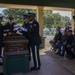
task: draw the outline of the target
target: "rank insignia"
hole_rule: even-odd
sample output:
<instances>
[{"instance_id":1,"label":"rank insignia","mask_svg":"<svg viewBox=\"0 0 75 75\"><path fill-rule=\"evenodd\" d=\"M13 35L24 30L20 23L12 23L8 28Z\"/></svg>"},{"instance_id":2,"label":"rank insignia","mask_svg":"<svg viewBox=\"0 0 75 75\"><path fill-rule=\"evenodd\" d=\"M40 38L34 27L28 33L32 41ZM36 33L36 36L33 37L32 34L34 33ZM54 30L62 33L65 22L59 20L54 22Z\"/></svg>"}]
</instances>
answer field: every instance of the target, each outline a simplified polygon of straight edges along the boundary
<instances>
[{"instance_id":1,"label":"rank insignia","mask_svg":"<svg viewBox=\"0 0 75 75\"><path fill-rule=\"evenodd\" d=\"M36 24L33 25L36 26Z\"/></svg>"}]
</instances>

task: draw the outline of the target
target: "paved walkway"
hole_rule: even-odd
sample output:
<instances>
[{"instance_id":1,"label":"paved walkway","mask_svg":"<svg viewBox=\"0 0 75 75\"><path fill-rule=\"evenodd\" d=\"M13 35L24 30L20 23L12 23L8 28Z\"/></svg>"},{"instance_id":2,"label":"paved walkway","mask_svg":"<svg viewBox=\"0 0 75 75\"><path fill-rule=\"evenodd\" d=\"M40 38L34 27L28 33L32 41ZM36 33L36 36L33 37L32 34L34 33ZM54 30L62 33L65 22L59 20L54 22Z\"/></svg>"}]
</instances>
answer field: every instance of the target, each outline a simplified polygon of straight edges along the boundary
<instances>
[{"instance_id":1,"label":"paved walkway","mask_svg":"<svg viewBox=\"0 0 75 75\"><path fill-rule=\"evenodd\" d=\"M51 59L48 55L44 54L42 54L41 56L40 54L41 60L42 65L40 70L29 72L31 73L23 74L21 73L17 74L13 74L16 75L75 75L75 74L71 73L70 71L63 67L59 65L56 61ZM31 63L32 63L32 62L31 61Z\"/></svg>"},{"instance_id":2,"label":"paved walkway","mask_svg":"<svg viewBox=\"0 0 75 75\"><path fill-rule=\"evenodd\" d=\"M37 71L32 71L32 72L26 74L19 73L19 74L14 74L14 75L75 75L75 74L74 74L70 71L59 64L57 61L52 59L51 55L50 56L44 53L44 52L42 52L42 50L40 52L41 54L40 56L41 57L41 63L42 65L40 70L37 70ZM48 43L46 43L46 47L47 49L44 50L49 50L50 49L50 45L48 39L46 42ZM0 72L4 71L2 69L4 68L2 66L0 66ZM30 62L31 63L31 65L34 65L32 64L32 61ZM55 58L55 57L52 57ZM62 61L64 61L62 60ZM54 56L54 55L53 55Z\"/></svg>"},{"instance_id":3,"label":"paved walkway","mask_svg":"<svg viewBox=\"0 0 75 75\"><path fill-rule=\"evenodd\" d=\"M42 65L40 70L38 71L34 71L28 74L24 74L27 75L75 75L69 71L58 64L56 63L58 62L53 61L51 58L46 55L41 55L41 59Z\"/></svg>"}]
</instances>

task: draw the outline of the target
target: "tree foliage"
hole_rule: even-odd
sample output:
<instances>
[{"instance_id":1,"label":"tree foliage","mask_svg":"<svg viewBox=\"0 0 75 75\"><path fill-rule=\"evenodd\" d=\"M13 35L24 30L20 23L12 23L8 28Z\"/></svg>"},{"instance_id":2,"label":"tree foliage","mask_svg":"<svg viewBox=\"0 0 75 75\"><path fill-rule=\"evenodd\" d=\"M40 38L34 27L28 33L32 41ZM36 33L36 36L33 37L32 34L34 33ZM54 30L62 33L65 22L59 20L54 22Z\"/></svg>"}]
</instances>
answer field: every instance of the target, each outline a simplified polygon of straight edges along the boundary
<instances>
[{"instance_id":1,"label":"tree foliage","mask_svg":"<svg viewBox=\"0 0 75 75\"><path fill-rule=\"evenodd\" d=\"M60 26L61 27L65 26L66 23L68 25L72 23L71 22L70 18L66 16L62 17L59 13L53 13L53 11L49 10L45 10L43 11L44 15L43 14L44 22L44 27L46 27L50 29L50 28ZM3 12L3 14L6 19L10 16L13 16L15 21L15 22L20 23L24 22L23 21L22 17L24 16L22 15L30 12L32 12L36 13L36 10L26 9L16 9L10 8L12 9L8 8L8 9L4 9Z\"/></svg>"},{"instance_id":2,"label":"tree foliage","mask_svg":"<svg viewBox=\"0 0 75 75\"><path fill-rule=\"evenodd\" d=\"M71 24L71 22L70 18L66 16L64 17L63 17L58 13L54 13L50 10L47 11L46 9L44 12L44 27L46 27L50 29L50 28L59 26L62 27L66 25L66 24L69 25Z\"/></svg>"},{"instance_id":3,"label":"tree foliage","mask_svg":"<svg viewBox=\"0 0 75 75\"><path fill-rule=\"evenodd\" d=\"M2 11L4 16L6 19L10 16L14 17L15 22L20 23L23 21L23 14L30 13L31 12L35 12L35 10L27 9L16 9L10 8L12 9L9 8L7 9L5 9Z\"/></svg>"}]
</instances>

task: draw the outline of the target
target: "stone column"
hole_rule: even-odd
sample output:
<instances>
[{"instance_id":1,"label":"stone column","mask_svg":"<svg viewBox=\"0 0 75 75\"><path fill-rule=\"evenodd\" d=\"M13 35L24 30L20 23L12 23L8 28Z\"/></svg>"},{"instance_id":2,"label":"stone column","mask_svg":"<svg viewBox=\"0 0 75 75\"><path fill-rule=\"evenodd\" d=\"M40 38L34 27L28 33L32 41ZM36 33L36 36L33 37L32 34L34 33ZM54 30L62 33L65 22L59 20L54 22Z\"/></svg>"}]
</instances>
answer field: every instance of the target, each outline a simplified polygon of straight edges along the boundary
<instances>
[{"instance_id":1,"label":"stone column","mask_svg":"<svg viewBox=\"0 0 75 75\"><path fill-rule=\"evenodd\" d=\"M75 16L75 9L72 9L72 28L74 35L75 33L75 21L73 17Z\"/></svg>"},{"instance_id":2,"label":"stone column","mask_svg":"<svg viewBox=\"0 0 75 75\"><path fill-rule=\"evenodd\" d=\"M41 48L45 48L45 37L43 37L43 27L44 23L43 16L43 7L42 6L38 6L37 9L37 21L38 21L40 26L39 27L39 32L41 37L42 43L40 47Z\"/></svg>"},{"instance_id":3,"label":"stone column","mask_svg":"<svg viewBox=\"0 0 75 75\"><path fill-rule=\"evenodd\" d=\"M39 27L40 31L39 29L40 35L41 36L43 36L43 23L44 25L43 17L43 7L42 6L38 6L37 9L37 21L38 21L40 26Z\"/></svg>"}]
</instances>

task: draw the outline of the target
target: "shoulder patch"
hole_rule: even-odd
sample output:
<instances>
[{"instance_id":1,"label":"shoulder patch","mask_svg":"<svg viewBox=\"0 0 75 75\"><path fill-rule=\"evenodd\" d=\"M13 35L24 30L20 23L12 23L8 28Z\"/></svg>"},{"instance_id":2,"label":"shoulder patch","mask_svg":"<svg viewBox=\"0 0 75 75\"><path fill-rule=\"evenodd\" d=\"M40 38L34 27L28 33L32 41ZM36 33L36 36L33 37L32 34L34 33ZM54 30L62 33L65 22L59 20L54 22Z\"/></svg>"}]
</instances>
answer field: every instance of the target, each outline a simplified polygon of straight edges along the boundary
<instances>
[{"instance_id":1,"label":"shoulder patch","mask_svg":"<svg viewBox=\"0 0 75 75\"><path fill-rule=\"evenodd\" d=\"M33 25L36 26L36 24Z\"/></svg>"}]
</instances>

